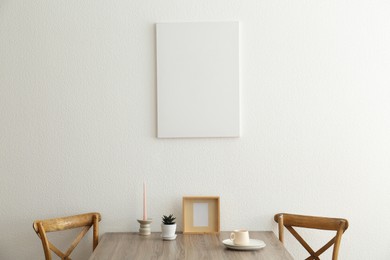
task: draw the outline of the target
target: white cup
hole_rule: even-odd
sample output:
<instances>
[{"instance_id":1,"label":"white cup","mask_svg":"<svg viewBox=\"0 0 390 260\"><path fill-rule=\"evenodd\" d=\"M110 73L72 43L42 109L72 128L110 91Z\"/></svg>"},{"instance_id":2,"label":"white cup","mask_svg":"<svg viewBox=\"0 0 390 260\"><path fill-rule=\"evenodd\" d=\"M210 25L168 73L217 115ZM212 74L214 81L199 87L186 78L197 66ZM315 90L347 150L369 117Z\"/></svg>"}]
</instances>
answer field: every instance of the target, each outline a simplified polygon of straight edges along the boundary
<instances>
[{"instance_id":1,"label":"white cup","mask_svg":"<svg viewBox=\"0 0 390 260\"><path fill-rule=\"evenodd\" d=\"M245 245L249 244L249 234L248 230L245 230L242 229L238 230L234 230L230 235L230 240L236 245Z\"/></svg>"}]
</instances>

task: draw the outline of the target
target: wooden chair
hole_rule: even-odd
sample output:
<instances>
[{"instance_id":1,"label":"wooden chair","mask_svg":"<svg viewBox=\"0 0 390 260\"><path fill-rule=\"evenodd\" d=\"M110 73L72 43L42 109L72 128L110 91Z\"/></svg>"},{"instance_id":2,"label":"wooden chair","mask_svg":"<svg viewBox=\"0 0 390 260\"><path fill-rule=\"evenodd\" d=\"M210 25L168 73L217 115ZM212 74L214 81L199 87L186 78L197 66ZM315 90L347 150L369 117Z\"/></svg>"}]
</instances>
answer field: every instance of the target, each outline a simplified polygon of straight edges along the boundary
<instances>
[{"instance_id":1,"label":"wooden chair","mask_svg":"<svg viewBox=\"0 0 390 260\"><path fill-rule=\"evenodd\" d=\"M310 254L310 255L306 260L314 259L319 260L319 256L334 244L333 251L332 260L337 260L342 235L348 227L348 222L346 219L334 218L320 217L297 215L293 214L281 213L274 216L274 220L278 223L279 235L279 239L283 244L284 240L284 227L286 227L291 233ZM336 231L336 235L327 243L317 251L314 251L306 242L297 232L293 227L297 227L313 229L326 230L331 230Z\"/></svg>"},{"instance_id":2,"label":"wooden chair","mask_svg":"<svg viewBox=\"0 0 390 260\"><path fill-rule=\"evenodd\" d=\"M88 231L92 225L93 227L93 251L98 244L98 223L101 219L101 215L98 213L86 213L86 214L57 218L42 220L37 220L33 222L33 227L39 238L41 239L46 260L52 260L50 249L63 260L70 260L69 256L80 241ZM83 227L84 227L79 234L71 244L67 251L63 253L48 240L46 232L51 232L60 231Z\"/></svg>"}]
</instances>

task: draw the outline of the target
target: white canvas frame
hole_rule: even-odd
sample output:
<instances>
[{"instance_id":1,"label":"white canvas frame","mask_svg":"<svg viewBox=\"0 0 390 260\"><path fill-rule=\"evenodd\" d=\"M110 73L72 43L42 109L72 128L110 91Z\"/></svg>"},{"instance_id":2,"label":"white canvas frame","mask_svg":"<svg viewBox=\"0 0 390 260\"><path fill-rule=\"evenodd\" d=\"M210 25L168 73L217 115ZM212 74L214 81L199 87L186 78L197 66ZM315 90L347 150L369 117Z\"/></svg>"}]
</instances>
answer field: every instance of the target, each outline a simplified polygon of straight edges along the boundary
<instances>
[{"instance_id":1,"label":"white canvas frame","mask_svg":"<svg viewBox=\"0 0 390 260\"><path fill-rule=\"evenodd\" d=\"M156 28L157 54L157 115L158 125L157 134L159 138L210 137L238 137L240 133L239 73L239 22L206 22L204 23L157 23Z\"/></svg>"}]
</instances>

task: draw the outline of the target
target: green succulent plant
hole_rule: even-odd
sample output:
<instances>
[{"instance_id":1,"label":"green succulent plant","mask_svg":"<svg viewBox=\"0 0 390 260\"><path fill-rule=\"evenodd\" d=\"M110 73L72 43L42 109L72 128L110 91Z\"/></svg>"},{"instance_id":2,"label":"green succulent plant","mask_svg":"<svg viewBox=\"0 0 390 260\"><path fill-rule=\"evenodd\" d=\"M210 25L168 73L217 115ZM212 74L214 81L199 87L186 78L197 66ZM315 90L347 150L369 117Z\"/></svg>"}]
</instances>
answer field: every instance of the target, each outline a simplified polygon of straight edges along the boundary
<instances>
[{"instance_id":1,"label":"green succulent plant","mask_svg":"<svg viewBox=\"0 0 390 260\"><path fill-rule=\"evenodd\" d=\"M162 223L166 225L171 225L175 224L175 219L177 218L173 216L173 214L168 215L170 216L163 215L162 219Z\"/></svg>"}]
</instances>

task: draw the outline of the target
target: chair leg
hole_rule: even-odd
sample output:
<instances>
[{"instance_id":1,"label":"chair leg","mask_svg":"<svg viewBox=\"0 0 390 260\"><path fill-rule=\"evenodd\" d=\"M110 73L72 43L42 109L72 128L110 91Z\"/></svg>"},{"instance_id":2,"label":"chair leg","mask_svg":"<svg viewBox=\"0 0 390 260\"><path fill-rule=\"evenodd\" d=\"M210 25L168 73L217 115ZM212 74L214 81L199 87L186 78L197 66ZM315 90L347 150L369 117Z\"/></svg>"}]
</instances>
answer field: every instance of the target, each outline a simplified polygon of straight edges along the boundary
<instances>
[{"instance_id":1,"label":"chair leg","mask_svg":"<svg viewBox=\"0 0 390 260\"><path fill-rule=\"evenodd\" d=\"M278 225L279 235L279 239L283 244L284 242L284 229L283 216L281 216L283 215L279 216Z\"/></svg>"},{"instance_id":2,"label":"chair leg","mask_svg":"<svg viewBox=\"0 0 390 260\"><path fill-rule=\"evenodd\" d=\"M37 225L38 226L38 230L42 243L44 251L45 257L46 260L52 260L51 256L50 249L48 241L45 230L44 229L43 225L40 221Z\"/></svg>"},{"instance_id":3,"label":"chair leg","mask_svg":"<svg viewBox=\"0 0 390 260\"><path fill-rule=\"evenodd\" d=\"M99 216L95 215L93 217L93 249L94 251L98 244L99 228L98 223L99 219L98 221L98 217Z\"/></svg>"}]
</instances>

